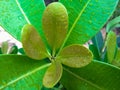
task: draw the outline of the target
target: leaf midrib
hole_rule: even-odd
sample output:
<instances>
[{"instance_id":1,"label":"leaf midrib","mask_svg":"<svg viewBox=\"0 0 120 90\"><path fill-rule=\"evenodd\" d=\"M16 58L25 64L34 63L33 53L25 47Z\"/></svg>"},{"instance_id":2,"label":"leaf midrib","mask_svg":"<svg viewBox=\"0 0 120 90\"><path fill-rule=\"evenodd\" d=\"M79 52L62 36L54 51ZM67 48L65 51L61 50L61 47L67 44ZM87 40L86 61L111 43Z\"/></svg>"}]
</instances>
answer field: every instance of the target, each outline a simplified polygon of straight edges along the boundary
<instances>
[{"instance_id":1,"label":"leaf midrib","mask_svg":"<svg viewBox=\"0 0 120 90\"><path fill-rule=\"evenodd\" d=\"M87 7L91 0L88 0L85 5L81 11L78 15L78 16L75 20L67 35L60 49L58 53L59 54L64 46L70 35L75 26L80 18Z\"/></svg>"},{"instance_id":2,"label":"leaf midrib","mask_svg":"<svg viewBox=\"0 0 120 90\"><path fill-rule=\"evenodd\" d=\"M9 82L8 83L1 86L0 85L0 90L3 89L8 86L13 84L14 83L15 83L20 80L29 76L45 68L51 65L51 63L47 63L49 64L46 64L37 68L32 71L20 76L21 77L17 78L16 79Z\"/></svg>"},{"instance_id":3,"label":"leaf midrib","mask_svg":"<svg viewBox=\"0 0 120 90\"><path fill-rule=\"evenodd\" d=\"M83 81L89 84L94 87L95 87L100 90L106 90L93 83L79 76L71 71L64 67L63 69L71 75L78 79Z\"/></svg>"},{"instance_id":4,"label":"leaf midrib","mask_svg":"<svg viewBox=\"0 0 120 90\"><path fill-rule=\"evenodd\" d=\"M21 12L25 19L28 24L31 24L29 20L24 11L19 3L19 2L20 1L16 0L15 1Z\"/></svg>"}]
</instances>

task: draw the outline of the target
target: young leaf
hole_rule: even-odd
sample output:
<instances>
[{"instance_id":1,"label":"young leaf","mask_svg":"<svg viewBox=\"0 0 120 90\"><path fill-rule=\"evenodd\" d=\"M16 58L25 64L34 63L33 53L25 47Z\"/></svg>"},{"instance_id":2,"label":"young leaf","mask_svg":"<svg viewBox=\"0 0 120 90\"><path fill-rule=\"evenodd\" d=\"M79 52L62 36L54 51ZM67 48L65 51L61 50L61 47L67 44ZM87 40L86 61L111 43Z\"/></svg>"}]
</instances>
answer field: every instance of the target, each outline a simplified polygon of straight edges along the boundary
<instances>
[{"instance_id":1,"label":"young leaf","mask_svg":"<svg viewBox=\"0 0 120 90\"><path fill-rule=\"evenodd\" d=\"M120 83L120 68L118 68L112 65L108 64L98 61L91 61L93 62L88 65L82 68L76 68L64 67L63 70L64 68L63 74L61 80L62 85L68 90L119 90L120 86L119 87Z\"/></svg>"},{"instance_id":2,"label":"young leaf","mask_svg":"<svg viewBox=\"0 0 120 90\"><path fill-rule=\"evenodd\" d=\"M21 39L23 47L25 51L26 55L27 55L32 58L34 59L41 60L47 57L48 55L45 47L42 41L40 36L36 30L32 25L27 24L27 26L26 24L23 28L22 35L22 39Z\"/></svg>"},{"instance_id":3,"label":"young leaf","mask_svg":"<svg viewBox=\"0 0 120 90\"><path fill-rule=\"evenodd\" d=\"M0 0L0 17L1 15L0 21L0 25L8 32L12 35L18 40L22 39L21 38L21 33L22 27L26 24L30 23L35 26L35 27L39 33L42 33L41 26L41 24L42 14L45 8L44 1L45 0L6 0L8 1L4 0Z\"/></svg>"},{"instance_id":4,"label":"young leaf","mask_svg":"<svg viewBox=\"0 0 120 90\"><path fill-rule=\"evenodd\" d=\"M120 49L118 49L117 52L115 59L115 60L112 61L112 64L116 66L120 67Z\"/></svg>"},{"instance_id":5,"label":"young leaf","mask_svg":"<svg viewBox=\"0 0 120 90\"><path fill-rule=\"evenodd\" d=\"M59 55L56 59L60 60L62 64L67 65L67 66L77 68L82 67L87 65L91 62L93 58L92 54L88 49L83 46L79 45L70 45L72 46L68 46L64 48L63 49Z\"/></svg>"},{"instance_id":6,"label":"young leaf","mask_svg":"<svg viewBox=\"0 0 120 90\"><path fill-rule=\"evenodd\" d=\"M66 39L67 41L66 45L72 44L75 43L83 44L96 34L102 27L109 18L114 10L118 2L118 0L58 0L67 8L69 19L69 29L68 29L69 31Z\"/></svg>"},{"instance_id":7,"label":"young leaf","mask_svg":"<svg viewBox=\"0 0 120 90\"><path fill-rule=\"evenodd\" d=\"M27 57L28 56L16 55L1 55L0 58L0 90L40 90L42 86L42 81L44 74L46 70L50 64L48 63L44 60L40 61L36 61L32 59Z\"/></svg>"},{"instance_id":8,"label":"young leaf","mask_svg":"<svg viewBox=\"0 0 120 90\"><path fill-rule=\"evenodd\" d=\"M63 42L64 38L65 39L67 31L68 25L68 16L66 8L60 3L59 2L56 2L49 4L43 14L42 22L42 26L46 36L47 40L52 48L53 52L54 54L56 50L58 50Z\"/></svg>"},{"instance_id":9,"label":"young leaf","mask_svg":"<svg viewBox=\"0 0 120 90\"><path fill-rule=\"evenodd\" d=\"M117 44L116 46L116 38L117 38L115 33L112 31L110 31L107 36L106 44L107 50L107 54L108 62L111 63L113 61L111 60L115 60L114 59L116 48Z\"/></svg>"},{"instance_id":10,"label":"young leaf","mask_svg":"<svg viewBox=\"0 0 120 90\"><path fill-rule=\"evenodd\" d=\"M1 48L2 54L8 54L8 47L9 49L8 41L6 41L2 43Z\"/></svg>"},{"instance_id":11,"label":"young leaf","mask_svg":"<svg viewBox=\"0 0 120 90\"><path fill-rule=\"evenodd\" d=\"M43 85L48 88L51 88L57 84L60 79L62 75L62 69L63 71L61 63L56 61L54 62L52 62L51 66L48 68L43 79Z\"/></svg>"}]
</instances>

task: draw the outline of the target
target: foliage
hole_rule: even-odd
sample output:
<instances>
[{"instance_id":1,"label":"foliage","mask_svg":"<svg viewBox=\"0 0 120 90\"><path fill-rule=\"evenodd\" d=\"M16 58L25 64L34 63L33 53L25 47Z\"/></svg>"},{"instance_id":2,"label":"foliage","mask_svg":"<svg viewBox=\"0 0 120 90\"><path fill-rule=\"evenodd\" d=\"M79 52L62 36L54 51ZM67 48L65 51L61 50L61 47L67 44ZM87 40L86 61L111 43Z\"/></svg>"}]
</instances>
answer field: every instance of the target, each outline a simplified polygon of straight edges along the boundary
<instances>
[{"instance_id":1,"label":"foliage","mask_svg":"<svg viewBox=\"0 0 120 90\"><path fill-rule=\"evenodd\" d=\"M35 1L27 0L24 1L18 0L13 1L11 0L8 1L2 0L0 2L0 14L3 18L0 18L0 25L8 32L14 37L22 42L24 50L26 55L0 55L0 89L33 89L37 90L42 88L43 85L49 89L55 86L59 81L68 90L69 90L75 86L76 90L87 89L94 89L98 90L103 89L108 90L118 89L120 81L119 80L120 77L118 75L120 72L119 68L112 66L109 64L105 64L98 61L93 61L89 64L93 58L91 51L82 45L93 37L102 27L112 14L117 4L118 0L114 1L114 0L107 1L109 0L76 0L72 1L68 0L59 0L59 2L55 2L51 4L49 4L46 8L44 0L33 0ZM104 67L97 73L94 72L100 68L100 67ZM101 56L101 48L99 48L98 52ZM69 80L71 77L73 77L71 84ZM112 83L108 86L109 81ZM7 73L10 76L6 76ZM112 72L114 74L112 77ZM103 82L101 80L104 78ZM91 72L93 69L93 73ZM3 71L7 71L3 73ZM101 76L101 74L105 76ZM81 86L77 85L81 84ZM22 29L22 34L21 32Z\"/></svg>"},{"instance_id":2,"label":"foliage","mask_svg":"<svg viewBox=\"0 0 120 90\"><path fill-rule=\"evenodd\" d=\"M0 54L17 54L18 52L18 47L13 43L14 44L7 42L9 41L4 41L6 42L2 42L0 49ZM9 45L10 44L12 45Z\"/></svg>"},{"instance_id":3,"label":"foliage","mask_svg":"<svg viewBox=\"0 0 120 90\"><path fill-rule=\"evenodd\" d=\"M103 36L102 35L98 35L98 34L94 37L92 38L95 39L96 39L96 41L92 40L93 44L92 47L96 47L95 48L91 48L91 46L90 44L90 48L94 55L94 58L98 58L97 59L105 62L110 63L117 66L120 66L120 56L119 58L120 54L119 51L120 47L119 46L119 42L120 38L118 37L120 37L119 32L120 24L119 26L120 22L120 16L117 17L108 22L106 26L106 36L104 38L106 39L103 39ZM95 52L99 51L97 50L101 51L98 53L93 53ZM101 34L101 32L98 33ZM100 44L95 44L98 43ZM102 49L101 47L102 45Z\"/></svg>"},{"instance_id":4,"label":"foliage","mask_svg":"<svg viewBox=\"0 0 120 90\"><path fill-rule=\"evenodd\" d=\"M120 0L119 0L118 4L110 20L112 20L114 18L119 16L120 14Z\"/></svg>"}]
</instances>

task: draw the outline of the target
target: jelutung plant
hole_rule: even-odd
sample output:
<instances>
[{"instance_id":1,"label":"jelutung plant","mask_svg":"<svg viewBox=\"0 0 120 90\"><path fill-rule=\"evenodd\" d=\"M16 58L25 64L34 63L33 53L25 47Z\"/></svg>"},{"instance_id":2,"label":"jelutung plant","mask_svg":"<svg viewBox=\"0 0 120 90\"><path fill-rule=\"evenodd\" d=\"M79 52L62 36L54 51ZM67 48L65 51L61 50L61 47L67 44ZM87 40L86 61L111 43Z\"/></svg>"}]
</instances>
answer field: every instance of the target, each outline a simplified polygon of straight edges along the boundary
<instances>
[{"instance_id":1,"label":"jelutung plant","mask_svg":"<svg viewBox=\"0 0 120 90\"><path fill-rule=\"evenodd\" d=\"M44 86L49 90L57 84L60 84L67 90L118 90L119 88L120 78L119 73L120 75L120 69L117 67L107 63L95 60L93 60L93 56L90 50L86 48L83 44L92 38L99 31L109 18L114 10L119 0L109 0L111 1L105 0L58 0L60 1L49 4L46 8L44 0L23 0L25 1L19 0L0 0L0 25L8 32L12 35L18 40L22 42L23 48L26 54L20 55L14 54L4 55L0 54L0 89L7 90L15 90L13 89L20 90L42 90Z\"/></svg>"}]
</instances>

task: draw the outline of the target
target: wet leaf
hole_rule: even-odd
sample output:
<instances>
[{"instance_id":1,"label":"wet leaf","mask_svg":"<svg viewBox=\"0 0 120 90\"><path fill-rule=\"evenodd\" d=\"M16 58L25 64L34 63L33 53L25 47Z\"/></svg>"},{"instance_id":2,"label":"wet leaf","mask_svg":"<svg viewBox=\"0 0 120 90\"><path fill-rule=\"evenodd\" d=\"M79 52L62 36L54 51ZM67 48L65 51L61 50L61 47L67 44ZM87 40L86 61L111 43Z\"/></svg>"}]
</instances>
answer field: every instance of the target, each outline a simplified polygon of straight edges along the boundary
<instances>
[{"instance_id":1,"label":"wet leaf","mask_svg":"<svg viewBox=\"0 0 120 90\"><path fill-rule=\"evenodd\" d=\"M59 55L56 59L60 60L62 64L67 65L67 66L77 68L82 67L87 65L92 61L93 57L92 53L85 47L81 45L70 45L72 46L68 46L64 48L63 49Z\"/></svg>"},{"instance_id":2,"label":"wet leaf","mask_svg":"<svg viewBox=\"0 0 120 90\"><path fill-rule=\"evenodd\" d=\"M51 64L46 61L47 60L38 61L40 60L36 61L26 56L20 55L0 55L0 90L41 90L43 82L42 81L42 80L47 69L50 65Z\"/></svg>"},{"instance_id":3,"label":"wet leaf","mask_svg":"<svg viewBox=\"0 0 120 90\"><path fill-rule=\"evenodd\" d=\"M0 17L1 15L0 22L0 26L1 26L8 32L18 40L22 39L21 38L21 31L23 27L25 24L29 24L29 23L35 26L35 27L40 34L43 35L42 32L41 24L42 14L45 8L44 0L0 0Z\"/></svg>"},{"instance_id":4,"label":"wet leaf","mask_svg":"<svg viewBox=\"0 0 120 90\"><path fill-rule=\"evenodd\" d=\"M115 9L116 6L119 0L59 0L66 8L68 12L69 20L69 25L68 32L69 30L66 40L67 41L65 45L76 44L83 44L93 37L98 31L100 31L103 26L112 14Z\"/></svg>"},{"instance_id":5,"label":"wet leaf","mask_svg":"<svg viewBox=\"0 0 120 90\"><path fill-rule=\"evenodd\" d=\"M48 88L51 88L57 84L60 79L62 75L62 70L63 72L62 66L60 62L55 61L53 62L52 62L51 66L48 68L43 79L43 85Z\"/></svg>"},{"instance_id":6,"label":"wet leaf","mask_svg":"<svg viewBox=\"0 0 120 90\"><path fill-rule=\"evenodd\" d=\"M27 24L27 26L26 24L23 28L22 35L22 39L21 39L23 47L25 51L26 55L27 55L32 58L34 59L41 60L47 57L48 55L45 47L42 41L40 36L36 30L32 25Z\"/></svg>"},{"instance_id":7,"label":"wet leaf","mask_svg":"<svg viewBox=\"0 0 120 90\"><path fill-rule=\"evenodd\" d=\"M120 68L114 66L100 61L92 61L90 64L84 67L80 68L76 68L64 67L63 70L63 74L61 80L62 85L68 90L119 90L120 86L119 87L120 83Z\"/></svg>"},{"instance_id":8,"label":"wet leaf","mask_svg":"<svg viewBox=\"0 0 120 90\"><path fill-rule=\"evenodd\" d=\"M60 3L59 2L55 2L50 4L49 4L45 10L43 14L42 22L42 26L45 33L45 35L47 39L47 40L49 43L53 51L53 53L57 52L55 51L58 50L63 42L63 41L65 38L67 33L68 23L68 16L66 8Z\"/></svg>"}]
</instances>

